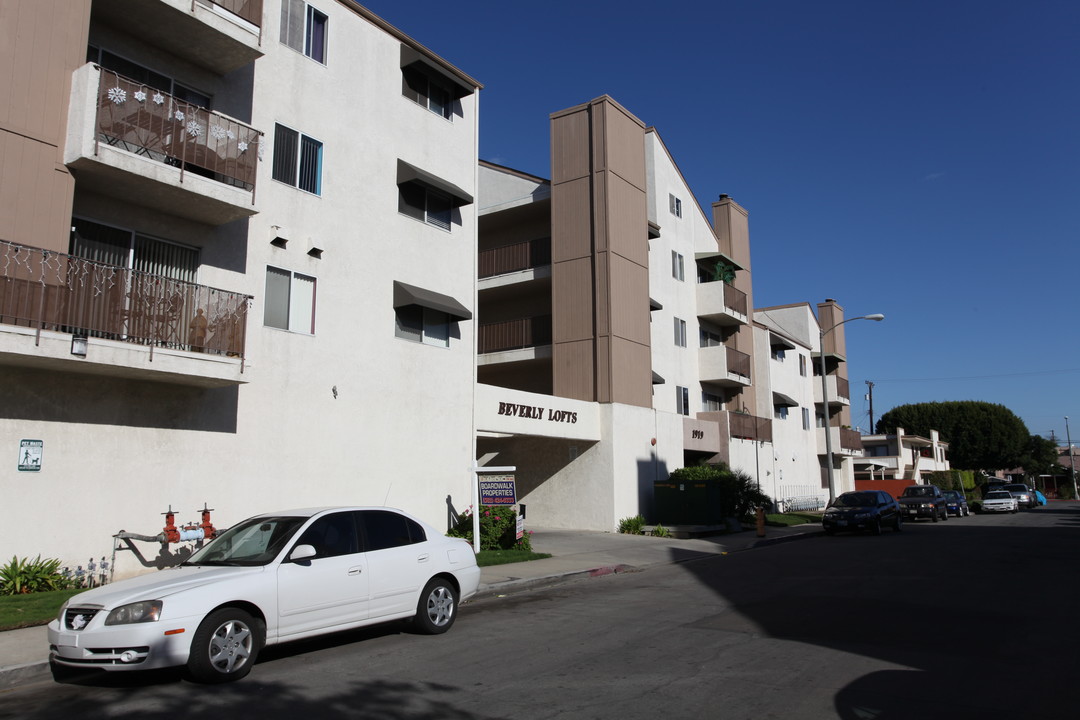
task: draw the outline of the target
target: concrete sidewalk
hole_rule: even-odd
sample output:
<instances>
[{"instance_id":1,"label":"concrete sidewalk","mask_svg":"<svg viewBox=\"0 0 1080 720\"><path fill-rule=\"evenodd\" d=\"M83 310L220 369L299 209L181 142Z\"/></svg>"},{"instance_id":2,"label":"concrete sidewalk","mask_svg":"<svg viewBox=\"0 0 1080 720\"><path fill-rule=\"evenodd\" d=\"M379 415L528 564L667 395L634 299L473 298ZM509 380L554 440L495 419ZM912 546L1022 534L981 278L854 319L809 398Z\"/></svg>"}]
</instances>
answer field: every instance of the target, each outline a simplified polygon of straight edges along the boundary
<instances>
[{"instance_id":1,"label":"concrete sidewalk","mask_svg":"<svg viewBox=\"0 0 1080 720\"><path fill-rule=\"evenodd\" d=\"M794 539L811 537L821 532L821 525L814 524L788 527L768 527L765 538L759 538L753 530L696 539L659 538L611 533L534 528L532 542L535 552L550 553L553 557L541 560L482 568L480 590L473 599L490 598L580 578L641 570L654 566L677 563L744 550ZM0 689L50 679L46 627L39 627L0 632Z\"/></svg>"}]
</instances>

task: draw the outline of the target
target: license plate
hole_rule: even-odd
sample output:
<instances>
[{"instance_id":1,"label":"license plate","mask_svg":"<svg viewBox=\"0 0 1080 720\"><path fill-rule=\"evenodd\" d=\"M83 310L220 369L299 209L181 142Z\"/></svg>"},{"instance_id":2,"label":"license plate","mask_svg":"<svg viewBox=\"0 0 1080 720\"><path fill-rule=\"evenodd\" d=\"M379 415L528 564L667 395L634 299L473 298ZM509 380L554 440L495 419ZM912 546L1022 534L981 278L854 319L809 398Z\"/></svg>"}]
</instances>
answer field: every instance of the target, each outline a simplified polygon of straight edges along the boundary
<instances>
[{"instance_id":1,"label":"license plate","mask_svg":"<svg viewBox=\"0 0 1080 720\"><path fill-rule=\"evenodd\" d=\"M837 523L840 526L845 526L849 523L845 520L838 520Z\"/></svg>"}]
</instances>

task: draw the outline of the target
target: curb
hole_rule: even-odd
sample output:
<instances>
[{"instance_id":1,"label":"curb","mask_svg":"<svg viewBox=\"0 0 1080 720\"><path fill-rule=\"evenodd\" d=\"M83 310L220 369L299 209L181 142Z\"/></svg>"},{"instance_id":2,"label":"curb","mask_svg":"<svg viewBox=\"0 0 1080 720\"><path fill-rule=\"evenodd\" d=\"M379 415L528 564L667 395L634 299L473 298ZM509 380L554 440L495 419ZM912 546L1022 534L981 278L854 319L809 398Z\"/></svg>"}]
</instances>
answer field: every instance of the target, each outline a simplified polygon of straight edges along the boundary
<instances>
[{"instance_id":1,"label":"curb","mask_svg":"<svg viewBox=\"0 0 1080 720\"><path fill-rule=\"evenodd\" d=\"M11 689L18 686L51 679L51 673L48 660L43 660L37 662L5 667L0 667L0 691Z\"/></svg>"},{"instance_id":2,"label":"curb","mask_svg":"<svg viewBox=\"0 0 1080 720\"><path fill-rule=\"evenodd\" d=\"M598 577L617 573L638 572L640 568L622 564L617 565L603 566L590 569L573 571L532 578L524 578L505 581L480 586L477 592L470 598L469 602L488 597L498 597L504 595L508 592L551 586L581 578Z\"/></svg>"}]
</instances>

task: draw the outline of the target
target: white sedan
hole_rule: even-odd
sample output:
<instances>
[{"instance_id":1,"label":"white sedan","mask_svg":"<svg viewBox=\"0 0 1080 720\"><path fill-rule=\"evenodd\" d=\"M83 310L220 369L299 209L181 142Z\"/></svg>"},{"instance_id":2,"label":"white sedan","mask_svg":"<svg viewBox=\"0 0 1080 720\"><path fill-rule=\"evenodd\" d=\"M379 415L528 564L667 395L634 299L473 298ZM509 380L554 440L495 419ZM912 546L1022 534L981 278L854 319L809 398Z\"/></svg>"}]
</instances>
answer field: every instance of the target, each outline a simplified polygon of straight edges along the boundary
<instances>
[{"instance_id":1,"label":"white sedan","mask_svg":"<svg viewBox=\"0 0 1080 720\"><path fill-rule=\"evenodd\" d=\"M446 632L455 621L459 602L476 593L481 575L471 546L464 540L451 538L397 509L356 507L295 510L255 516L227 530L178 567L96 588L70 598L47 628L51 661L57 665L110 670L133 670L185 665L190 678L210 684L240 679L249 672L263 646L408 617L419 631L431 634Z\"/></svg>"},{"instance_id":2,"label":"white sedan","mask_svg":"<svg viewBox=\"0 0 1080 720\"><path fill-rule=\"evenodd\" d=\"M989 491L984 497L982 505L983 512L1009 512L1014 513L1018 512L1018 499L1009 492L1002 490Z\"/></svg>"}]
</instances>

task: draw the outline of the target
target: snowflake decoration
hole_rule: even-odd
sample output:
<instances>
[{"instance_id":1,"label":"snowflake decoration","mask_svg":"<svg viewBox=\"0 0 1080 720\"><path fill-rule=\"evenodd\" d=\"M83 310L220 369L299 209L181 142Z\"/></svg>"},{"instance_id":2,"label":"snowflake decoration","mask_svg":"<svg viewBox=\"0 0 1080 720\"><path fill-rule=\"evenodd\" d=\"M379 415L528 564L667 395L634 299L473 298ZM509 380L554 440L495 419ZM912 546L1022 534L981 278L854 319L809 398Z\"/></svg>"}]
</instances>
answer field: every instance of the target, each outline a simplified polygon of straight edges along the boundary
<instances>
[{"instance_id":1,"label":"snowflake decoration","mask_svg":"<svg viewBox=\"0 0 1080 720\"><path fill-rule=\"evenodd\" d=\"M186 128L187 133L193 138L198 138L202 134L203 130L202 126L198 124L195 120L192 120L187 123Z\"/></svg>"},{"instance_id":2,"label":"snowflake decoration","mask_svg":"<svg viewBox=\"0 0 1080 720\"><path fill-rule=\"evenodd\" d=\"M127 95L126 91L118 86L108 90L108 98L115 104L122 104L126 101Z\"/></svg>"},{"instance_id":3,"label":"snowflake decoration","mask_svg":"<svg viewBox=\"0 0 1080 720\"><path fill-rule=\"evenodd\" d=\"M226 130L218 125L213 125L210 130L210 135L215 139L220 141L225 138L227 134Z\"/></svg>"},{"instance_id":4,"label":"snowflake decoration","mask_svg":"<svg viewBox=\"0 0 1080 720\"><path fill-rule=\"evenodd\" d=\"M145 102L147 96L145 92L141 90L134 92L134 99L141 103Z\"/></svg>"},{"instance_id":5,"label":"snowflake decoration","mask_svg":"<svg viewBox=\"0 0 1080 720\"><path fill-rule=\"evenodd\" d=\"M248 149L248 145L245 141L240 141L237 145L238 151L243 154Z\"/></svg>"},{"instance_id":6,"label":"snowflake decoration","mask_svg":"<svg viewBox=\"0 0 1080 720\"><path fill-rule=\"evenodd\" d=\"M237 137L231 128L226 131L226 136L230 141L235 139Z\"/></svg>"},{"instance_id":7,"label":"snowflake decoration","mask_svg":"<svg viewBox=\"0 0 1080 720\"><path fill-rule=\"evenodd\" d=\"M155 93L152 99L156 105L162 105L165 100L164 96L160 93Z\"/></svg>"},{"instance_id":8,"label":"snowflake decoration","mask_svg":"<svg viewBox=\"0 0 1080 720\"><path fill-rule=\"evenodd\" d=\"M180 122L184 122L185 116L183 112L177 109L174 114L175 119Z\"/></svg>"}]
</instances>

